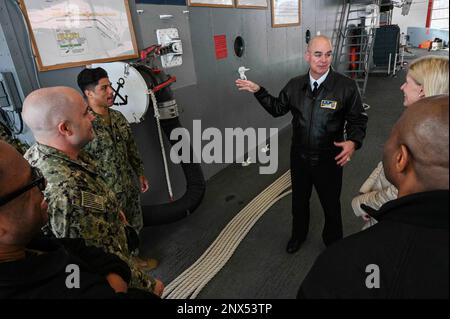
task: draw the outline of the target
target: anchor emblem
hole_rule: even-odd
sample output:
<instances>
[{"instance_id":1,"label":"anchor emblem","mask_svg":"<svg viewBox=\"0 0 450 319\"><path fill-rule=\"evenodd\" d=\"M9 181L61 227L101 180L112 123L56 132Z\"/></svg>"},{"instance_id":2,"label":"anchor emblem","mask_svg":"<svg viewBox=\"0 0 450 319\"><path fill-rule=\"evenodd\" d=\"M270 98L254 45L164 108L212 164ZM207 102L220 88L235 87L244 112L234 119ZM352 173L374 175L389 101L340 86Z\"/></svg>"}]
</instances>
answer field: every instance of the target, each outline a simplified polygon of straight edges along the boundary
<instances>
[{"instance_id":1,"label":"anchor emblem","mask_svg":"<svg viewBox=\"0 0 450 319\"><path fill-rule=\"evenodd\" d=\"M117 82L117 90L113 87L111 86L114 92L113 104L117 106L127 105L128 101L128 95L124 95L126 96L124 97L119 93L120 89L124 87L125 81L123 78L119 78L119 79ZM121 102L116 102L116 97L120 98Z\"/></svg>"}]
</instances>

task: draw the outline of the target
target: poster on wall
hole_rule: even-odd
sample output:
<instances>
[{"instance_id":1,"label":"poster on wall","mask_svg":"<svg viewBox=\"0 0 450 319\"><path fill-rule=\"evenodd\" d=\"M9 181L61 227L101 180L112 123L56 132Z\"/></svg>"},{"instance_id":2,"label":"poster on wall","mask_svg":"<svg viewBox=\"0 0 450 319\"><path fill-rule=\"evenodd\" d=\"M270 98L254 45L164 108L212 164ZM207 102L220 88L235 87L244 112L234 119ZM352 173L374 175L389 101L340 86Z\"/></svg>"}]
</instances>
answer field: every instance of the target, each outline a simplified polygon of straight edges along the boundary
<instances>
[{"instance_id":1,"label":"poster on wall","mask_svg":"<svg viewBox=\"0 0 450 319\"><path fill-rule=\"evenodd\" d=\"M300 25L300 0L271 0L272 10L272 27L277 27L296 26Z\"/></svg>"},{"instance_id":2,"label":"poster on wall","mask_svg":"<svg viewBox=\"0 0 450 319\"><path fill-rule=\"evenodd\" d=\"M39 70L44 71L73 67L89 64L138 58L138 54L135 36L131 18L128 0L21 0L20 5L25 17L30 34Z\"/></svg>"},{"instance_id":3,"label":"poster on wall","mask_svg":"<svg viewBox=\"0 0 450 319\"><path fill-rule=\"evenodd\" d=\"M235 0L236 2L236 7L239 8L250 8L263 9L267 8L267 1L269 0Z\"/></svg>"},{"instance_id":4,"label":"poster on wall","mask_svg":"<svg viewBox=\"0 0 450 319\"><path fill-rule=\"evenodd\" d=\"M188 0L188 5L191 6L197 6L216 7L234 7L234 0Z\"/></svg>"}]
</instances>

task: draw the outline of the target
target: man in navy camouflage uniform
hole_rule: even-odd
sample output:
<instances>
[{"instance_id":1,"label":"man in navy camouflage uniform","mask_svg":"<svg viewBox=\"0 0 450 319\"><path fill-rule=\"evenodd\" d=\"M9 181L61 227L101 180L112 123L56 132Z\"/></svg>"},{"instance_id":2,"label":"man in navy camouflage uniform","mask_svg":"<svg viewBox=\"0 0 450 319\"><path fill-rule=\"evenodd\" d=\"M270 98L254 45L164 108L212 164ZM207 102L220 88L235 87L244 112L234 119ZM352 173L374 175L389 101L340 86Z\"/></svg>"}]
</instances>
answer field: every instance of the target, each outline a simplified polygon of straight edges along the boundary
<instances>
[{"instance_id":1,"label":"man in navy camouflage uniform","mask_svg":"<svg viewBox=\"0 0 450 319\"><path fill-rule=\"evenodd\" d=\"M84 69L78 76L78 84L94 114L93 126L96 136L84 149L98 163L99 173L105 180L110 189L114 191L130 225L139 233L143 226L143 219L139 195L139 191L146 192L150 186L144 174L144 167L129 124L123 114L112 109L114 93L106 71L100 67L93 69ZM137 178L140 184L140 190L137 184Z\"/></svg>"},{"instance_id":2,"label":"man in navy camouflage uniform","mask_svg":"<svg viewBox=\"0 0 450 319\"><path fill-rule=\"evenodd\" d=\"M131 257L128 247L125 229L125 219L120 205L115 196L101 177L96 173L97 169L96 164L81 148L94 138L92 123L94 117L90 112L81 95L73 89L65 87L44 88L33 92L25 99L23 112L24 120L33 132L37 142L26 152L25 157L31 165L40 169L46 178L48 183L44 194L49 207L49 223L46 228L57 237L83 238L87 245L97 246L107 252L116 254L129 265L132 273L130 287L147 289L159 295L162 293L163 286L161 282L152 278L137 268Z\"/></svg>"}]
</instances>

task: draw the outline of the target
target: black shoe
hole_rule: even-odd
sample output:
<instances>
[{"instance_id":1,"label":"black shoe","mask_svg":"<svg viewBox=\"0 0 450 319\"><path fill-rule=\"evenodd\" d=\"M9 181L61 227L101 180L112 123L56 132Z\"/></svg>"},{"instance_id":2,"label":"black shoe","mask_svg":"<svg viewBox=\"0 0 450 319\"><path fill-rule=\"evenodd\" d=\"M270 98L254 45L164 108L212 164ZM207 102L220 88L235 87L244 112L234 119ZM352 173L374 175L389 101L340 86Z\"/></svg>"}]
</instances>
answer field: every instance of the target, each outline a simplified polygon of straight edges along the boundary
<instances>
[{"instance_id":1,"label":"black shoe","mask_svg":"<svg viewBox=\"0 0 450 319\"><path fill-rule=\"evenodd\" d=\"M303 242L304 241L295 238L291 238L288 243L286 249L287 253L292 254L298 251L300 248Z\"/></svg>"}]
</instances>

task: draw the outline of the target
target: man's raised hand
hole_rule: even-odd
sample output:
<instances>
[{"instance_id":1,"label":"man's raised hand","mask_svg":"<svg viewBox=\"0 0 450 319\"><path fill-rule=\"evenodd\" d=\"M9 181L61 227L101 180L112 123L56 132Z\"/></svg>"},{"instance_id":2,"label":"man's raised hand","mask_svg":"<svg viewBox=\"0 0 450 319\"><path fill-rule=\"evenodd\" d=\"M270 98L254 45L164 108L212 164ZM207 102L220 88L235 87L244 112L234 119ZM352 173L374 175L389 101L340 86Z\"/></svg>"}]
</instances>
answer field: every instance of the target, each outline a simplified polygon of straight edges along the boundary
<instances>
[{"instance_id":1,"label":"man's raised hand","mask_svg":"<svg viewBox=\"0 0 450 319\"><path fill-rule=\"evenodd\" d=\"M235 81L235 83L239 90L243 91L247 91L253 93L255 93L259 91L260 90L260 86L257 84L253 82L248 80L243 80L239 79Z\"/></svg>"}]
</instances>

